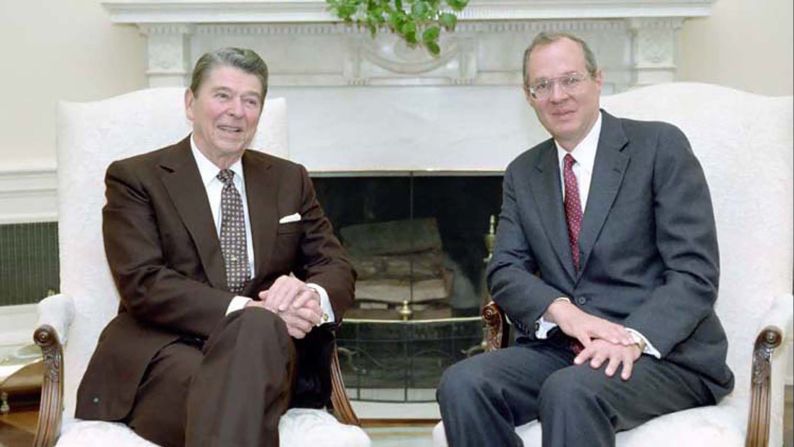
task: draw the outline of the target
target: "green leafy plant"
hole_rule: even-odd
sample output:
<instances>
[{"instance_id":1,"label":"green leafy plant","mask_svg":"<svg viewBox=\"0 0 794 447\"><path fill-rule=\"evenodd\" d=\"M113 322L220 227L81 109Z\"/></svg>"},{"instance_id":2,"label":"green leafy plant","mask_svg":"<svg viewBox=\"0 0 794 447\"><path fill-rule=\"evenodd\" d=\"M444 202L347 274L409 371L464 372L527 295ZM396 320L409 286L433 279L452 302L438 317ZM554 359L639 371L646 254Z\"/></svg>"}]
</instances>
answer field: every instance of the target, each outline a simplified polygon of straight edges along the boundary
<instances>
[{"instance_id":1,"label":"green leafy plant","mask_svg":"<svg viewBox=\"0 0 794 447\"><path fill-rule=\"evenodd\" d=\"M424 47L435 56L440 54L439 38L442 29L452 32L455 28L458 20L457 14L465 8L469 0L326 0L330 11L347 23L354 23L366 27L374 38L378 31L382 29L389 29L404 39L409 46L414 47L418 45Z\"/></svg>"}]
</instances>

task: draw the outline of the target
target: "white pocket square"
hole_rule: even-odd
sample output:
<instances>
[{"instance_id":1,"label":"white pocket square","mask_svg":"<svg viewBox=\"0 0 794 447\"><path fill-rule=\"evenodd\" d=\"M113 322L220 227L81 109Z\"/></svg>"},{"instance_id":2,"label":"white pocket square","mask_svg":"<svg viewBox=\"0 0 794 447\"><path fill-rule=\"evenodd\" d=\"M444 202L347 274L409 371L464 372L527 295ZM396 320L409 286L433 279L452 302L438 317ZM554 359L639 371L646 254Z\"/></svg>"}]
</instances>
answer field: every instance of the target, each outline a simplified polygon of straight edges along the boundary
<instances>
[{"instance_id":1,"label":"white pocket square","mask_svg":"<svg viewBox=\"0 0 794 447\"><path fill-rule=\"evenodd\" d=\"M279 224L284 224L293 222L297 222L301 220L301 216L298 212L293 214L282 217L279 221Z\"/></svg>"}]
</instances>

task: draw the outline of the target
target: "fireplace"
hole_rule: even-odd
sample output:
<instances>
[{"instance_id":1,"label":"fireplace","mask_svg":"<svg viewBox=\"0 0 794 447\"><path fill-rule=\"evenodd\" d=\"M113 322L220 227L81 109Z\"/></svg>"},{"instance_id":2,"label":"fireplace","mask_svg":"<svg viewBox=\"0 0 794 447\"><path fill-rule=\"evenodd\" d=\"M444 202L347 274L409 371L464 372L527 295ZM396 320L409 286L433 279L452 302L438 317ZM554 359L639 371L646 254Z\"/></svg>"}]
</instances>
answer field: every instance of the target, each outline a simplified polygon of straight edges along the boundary
<instances>
[{"instance_id":1,"label":"fireplace","mask_svg":"<svg viewBox=\"0 0 794 447\"><path fill-rule=\"evenodd\" d=\"M402 171L358 174L326 174L313 176L318 198L358 272L355 306L347 314L338 334L338 343L345 383L353 400L381 402L431 402L442 371L451 364L480 350L482 328L479 313L487 294L484 276L485 260L489 256L484 237L493 229L493 218L498 214L501 201L502 173Z\"/></svg>"}]
</instances>

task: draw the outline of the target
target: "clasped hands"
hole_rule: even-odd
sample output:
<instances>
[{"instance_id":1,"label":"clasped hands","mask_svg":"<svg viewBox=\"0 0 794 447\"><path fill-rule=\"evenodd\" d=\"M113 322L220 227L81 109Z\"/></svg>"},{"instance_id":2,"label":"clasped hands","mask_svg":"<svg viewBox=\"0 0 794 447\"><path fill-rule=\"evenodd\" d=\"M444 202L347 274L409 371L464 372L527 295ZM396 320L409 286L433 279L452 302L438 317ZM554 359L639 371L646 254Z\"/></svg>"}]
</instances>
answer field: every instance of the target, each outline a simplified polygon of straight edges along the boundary
<instances>
[{"instance_id":1,"label":"clasped hands","mask_svg":"<svg viewBox=\"0 0 794 447\"><path fill-rule=\"evenodd\" d=\"M595 369L599 368L606 362L605 374L611 378L622 365L620 377L624 380L628 380L631 375L634 363L643 354L640 347L627 329L621 325L609 321L586 313L566 300L559 300L552 303L547 310L546 316L553 322L567 335L578 340L585 347L573 360L577 366L589 361L590 366Z\"/></svg>"},{"instance_id":2,"label":"clasped hands","mask_svg":"<svg viewBox=\"0 0 794 447\"><path fill-rule=\"evenodd\" d=\"M298 339L302 339L311 331L313 327L320 323L322 316L322 310L320 304L320 297L317 292L295 277L283 275L276 279L270 288L259 293L260 302L252 300L247 303L246 307L254 306L263 308L278 315L286 324L289 335Z\"/></svg>"}]
</instances>

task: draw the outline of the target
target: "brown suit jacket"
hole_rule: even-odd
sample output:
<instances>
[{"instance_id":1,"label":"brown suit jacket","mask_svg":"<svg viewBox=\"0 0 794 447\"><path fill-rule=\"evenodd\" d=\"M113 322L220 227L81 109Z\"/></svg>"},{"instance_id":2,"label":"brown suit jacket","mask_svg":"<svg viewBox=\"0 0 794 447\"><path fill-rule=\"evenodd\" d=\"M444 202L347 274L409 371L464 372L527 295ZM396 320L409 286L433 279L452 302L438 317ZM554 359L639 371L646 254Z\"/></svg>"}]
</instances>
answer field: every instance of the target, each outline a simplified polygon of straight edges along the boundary
<instances>
[{"instance_id":1,"label":"brown suit jacket","mask_svg":"<svg viewBox=\"0 0 794 447\"><path fill-rule=\"evenodd\" d=\"M176 144L153 152L112 163L106 173L106 204L103 210L103 232L108 262L121 297L119 313L104 330L78 390L76 416L84 419L121 420L129 414L139 385L150 361L161 348L180 338L205 340L223 318L234 294L227 291L224 264L214 222L197 166L187 138ZM259 152L247 150L242 157L255 262L252 279L242 294L255 299L260 290L267 289L278 276L294 273L301 280L318 284L326 289L338 320L353 301L354 273L316 198L313 186L303 166ZM279 218L298 212L302 216L299 222L279 224Z\"/></svg>"}]
</instances>

